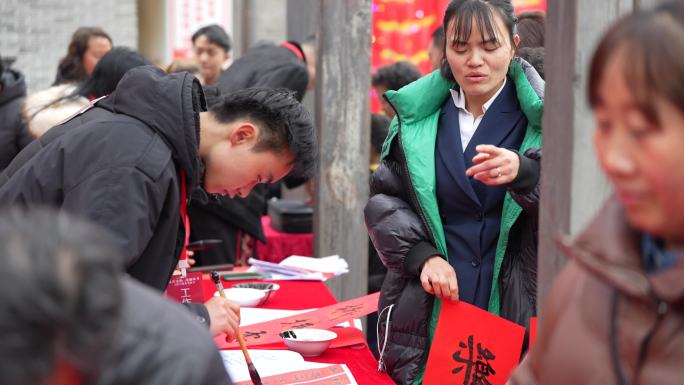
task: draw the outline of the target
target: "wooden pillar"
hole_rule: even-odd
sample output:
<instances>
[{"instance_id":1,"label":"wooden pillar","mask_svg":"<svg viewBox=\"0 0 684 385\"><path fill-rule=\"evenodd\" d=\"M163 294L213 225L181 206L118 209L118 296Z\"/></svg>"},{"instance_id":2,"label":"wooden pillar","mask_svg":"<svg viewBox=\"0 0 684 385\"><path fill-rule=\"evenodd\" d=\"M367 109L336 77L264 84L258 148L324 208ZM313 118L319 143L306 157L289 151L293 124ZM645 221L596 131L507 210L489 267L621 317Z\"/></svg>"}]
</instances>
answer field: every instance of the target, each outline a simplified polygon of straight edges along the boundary
<instances>
[{"instance_id":1,"label":"wooden pillar","mask_svg":"<svg viewBox=\"0 0 684 385\"><path fill-rule=\"evenodd\" d=\"M544 299L555 276L563 266L566 259L555 245L560 234L576 235L588 222L602 205L611 190L605 177L601 172L595 156L592 138L594 127L593 117L587 103L586 90L589 61L601 34L616 19L625 13L632 12L635 0L564 0L549 2L546 42L546 87L545 110L543 121L544 148L542 164L539 245L538 291L538 306L541 314Z\"/></svg>"},{"instance_id":2,"label":"wooden pillar","mask_svg":"<svg viewBox=\"0 0 684 385\"><path fill-rule=\"evenodd\" d=\"M315 182L314 245L316 257L338 254L349 262L351 272L343 276L330 280L328 286L339 300L349 299L367 293L368 236L363 220L363 208L368 199L370 122L369 107L371 19L371 0L321 0L317 36L317 76L315 106L316 124L319 132L320 166Z\"/></svg>"}]
</instances>

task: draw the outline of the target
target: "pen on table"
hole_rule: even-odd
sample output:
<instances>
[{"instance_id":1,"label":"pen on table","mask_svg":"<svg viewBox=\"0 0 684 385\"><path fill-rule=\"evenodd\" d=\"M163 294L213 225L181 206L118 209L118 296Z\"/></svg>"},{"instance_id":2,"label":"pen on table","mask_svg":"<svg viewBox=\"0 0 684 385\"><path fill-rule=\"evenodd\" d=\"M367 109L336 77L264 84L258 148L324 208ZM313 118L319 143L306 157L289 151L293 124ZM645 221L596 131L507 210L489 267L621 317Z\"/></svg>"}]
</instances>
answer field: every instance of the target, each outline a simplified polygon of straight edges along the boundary
<instances>
[{"instance_id":1,"label":"pen on table","mask_svg":"<svg viewBox=\"0 0 684 385\"><path fill-rule=\"evenodd\" d=\"M215 270L216 271L230 271L234 269L234 264L220 264L216 265L192 267L187 270L190 272L210 272Z\"/></svg>"},{"instance_id":2,"label":"pen on table","mask_svg":"<svg viewBox=\"0 0 684 385\"><path fill-rule=\"evenodd\" d=\"M248 367L250 378L254 385L262 385L260 377L251 359L243 338L238 329L237 335L237 339ZM223 298L227 298L224 291L222 283L220 281L220 277L216 271L212 271L211 276L220 294Z\"/></svg>"}]
</instances>

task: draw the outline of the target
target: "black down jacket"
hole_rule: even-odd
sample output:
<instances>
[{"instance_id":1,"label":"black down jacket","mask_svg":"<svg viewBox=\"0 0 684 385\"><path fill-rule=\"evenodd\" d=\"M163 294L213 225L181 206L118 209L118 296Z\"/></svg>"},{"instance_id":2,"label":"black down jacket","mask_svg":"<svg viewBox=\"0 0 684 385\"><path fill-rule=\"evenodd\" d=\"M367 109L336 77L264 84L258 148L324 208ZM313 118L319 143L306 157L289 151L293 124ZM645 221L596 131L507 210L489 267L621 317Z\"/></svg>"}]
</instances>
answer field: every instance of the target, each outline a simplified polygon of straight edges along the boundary
<instances>
[{"instance_id":1,"label":"black down jacket","mask_svg":"<svg viewBox=\"0 0 684 385\"><path fill-rule=\"evenodd\" d=\"M53 128L21 151L0 177L0 205L32 205L39 204L55 206L89 219L112 232L125 260L126 271L134 278L161 291L165 289L176 265L183 245L184 231L180 218L181 184L180 171L184 170L188 192L200 191L201 163L198 147L199 139L199 112L206 107L198 80L186 72L168 75L153 65L131 69L122 79L114 93L96 103L94 107Z\"/></svg>"},{"instance_id":2,"label":"black down jacket","mask_svg":"<svg viewBox=\"0 0 684 385\"><path fill-rule=\"evenodd\" d=\"M413 265L411 261L425 258L412 258L412 253L440 255L437 249L429 242L430 236L412 201L405 187L410 184L403 180L406 166L399 161L402 157L397 146L393 145L390 154L371 177L371 197L364 212L369 235L380 257L388 272L382 287L379 306L379 329L380 365L399 384L408 385L412 384L420 370L425 367L429 344L428 326L434 298L423 289L419 279L420 266ZM539 187L538 180L541 149L530 149L521 158L521 168L519 178L529 178L531 174L537 176L532 190L524 191L508 190L525 212L512 228L500 276L501 288L501 316L524 326L529 326L529 317L536 315L536 282Z\"/></svg>"},{"instance_id":3,"label":"black down jacket","mask_svg":"<svg viewBox=\"0 0 684 385\"><path fill-rule=\"evenodd\" d=\"M0 74L1 91L0 92L0 171L4 169L12 160L21 149L31 142L32 138L22 121L21 111L23 100L26 94L26 86L24 80L24 76L18 72L11 70L7 70Z\"/></svg>"}]
</instances>

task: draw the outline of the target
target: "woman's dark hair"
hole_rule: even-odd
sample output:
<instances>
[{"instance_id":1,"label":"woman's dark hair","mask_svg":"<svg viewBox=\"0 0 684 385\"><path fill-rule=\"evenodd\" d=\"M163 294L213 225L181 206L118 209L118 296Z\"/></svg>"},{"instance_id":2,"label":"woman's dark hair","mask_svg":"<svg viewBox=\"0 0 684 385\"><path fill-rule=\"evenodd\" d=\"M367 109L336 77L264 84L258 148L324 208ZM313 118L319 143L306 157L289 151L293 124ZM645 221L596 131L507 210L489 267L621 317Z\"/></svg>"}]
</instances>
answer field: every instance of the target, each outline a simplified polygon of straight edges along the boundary
<instances>
[{"instance_id":1,"label":"woman's dark hair","mask_svg":"<svg viewBox=\"0 0 684 385\"><path fill-rule=\"evenodd\" d=\"M528 47L532 48L539 47L544 47L545 43L545 22L546 18L544 12L534 11L524 12L518 15L517 32L520 37L520 42L517 49Z\"/></svg>"},{"instance_id":2,"label":"woman's dark hair","mask_svg":"<svg viewBox=\"0 0 684 385\"><path fill-rule=\"evenodd\" d=\"M446 42L444 46L444 53L441 64L440 71L443 77L449 81L455 81L449 65L446 58L446 45L453 41L467 42L470 37L473 20L474 19L483 40L487 37L494 39L497 46L501 45L496 32L500 32L503 36L507 32L512 47L514 47L514 41L515 27L517 20L515 15L513 6L510 0L452 0L447 7L443 20L443 28L448 35L448 29L450 23L455 23L454 36L446 36ZM495 20L494 11L498 12L502 18L506 27L507 31L498 31Z\"/></svg>"},{"instance_id":3,"label":"woman's dark hair","mask_svg":"<svg viewBox=\"0 0 684 385\"><path fill-rule=\"evenodd\" d=\"M137 52L127 47L115 47L102 57L95 67L91 76L79 87L77 91L79 95L87 98L97 98L112 93L125 73L131 69L137 67L152 64Z\"/></svg>"},{"instance_id":4,"label":"woman's dark hair","mask_svg":"<svg viewBox=\"0 0 684 385\"><path fill-rule=\"evenodd\" d=\"M443 26L439 27L433 31L432 36L432 44L436 47L443 47L445 44L445 34Z\"/></svg>"},{"instance_id":5,"label":"woman's dark hair","mask_svg":"<svg viewBox=\"0 0 684 385\"><path fill-rule=\"evenodd\" d=\"M95 99L109 94L113 92L120 81L127 71L138 66L151 65L144 57L132 49L125 47L115 47L102 57L98 62L89 78L79 84L73 92L65 96L56 99L34 111L28 119L29 122L42 111L54 105L65 101L82 97L89 99Z\"/></svg>"},{"instance_id":6,"label":"woman's dark hair","mask_svg":"<svg viewBox=\"0 0 684 385\"><path fill-rule=\"evenodd\" d=\"M593 108L602 105L599 90L607 65L621 54L623 66L622 70L624 79L629 86L636 104L650 122L656 124L660 123L657 111L658 101L664 98L674 105L680 112L684 114L684 5L680 2L669 2L649 11L639 11L624 18L611 27L605 34L598 45L590 65L588 89L589 104Z\"/></svg>"},{"instance_id":7,"label":"woman's dark hair","mask_svg":"<svg viewBox=\"0 0 684 385\"><path fill-rule=\"evenodd\" d=\"M199 29L193 34L191 39L194 46L196 39L202 36L206 36L209 42L215 44L225 50L225 52L230 52L232 44L230 38L224 29L220 26L216 24L212 24Z\"/></svg>"},{"instance_id":8,"label":"woman's dark hair","mask_svg":"<svg viewBox=\"0 0 684 385\"><path fill-rule=\"evenodd\" d=\"M112 40L105 31L98 27L80 27L74 33L68 48L67 55L60 61L57 72L56 78L53 85L57 85L84 80L87 76L82 63L83 56L87 50L90 38L95 37L102 37L108 39L111 44Z\"/></svg>"}]
</instances>

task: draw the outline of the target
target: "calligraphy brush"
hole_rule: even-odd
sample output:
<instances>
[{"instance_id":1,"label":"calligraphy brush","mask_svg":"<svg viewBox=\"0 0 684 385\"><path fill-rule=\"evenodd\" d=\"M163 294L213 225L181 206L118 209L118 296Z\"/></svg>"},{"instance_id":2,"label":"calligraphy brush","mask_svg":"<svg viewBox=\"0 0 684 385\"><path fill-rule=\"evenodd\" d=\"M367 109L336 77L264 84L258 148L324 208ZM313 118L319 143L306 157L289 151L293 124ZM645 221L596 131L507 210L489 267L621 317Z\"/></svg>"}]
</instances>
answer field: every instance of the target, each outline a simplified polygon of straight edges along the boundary
<instances>
[{"instance_id":1,"label":"calligraphy brush","mask_svg":"<svg viewBox=\"0 0 684 385\"><path fill-rule=\"evenodd\" d=\"M254 385L263 385L260 376L257 371L251 359L243 338L238 330L237 339L246 362L251 380ZM220 294L223 298L227 298L226 296L218 274L216 271L212 271L211 276Z\"/></svg>"}]
</instances>

